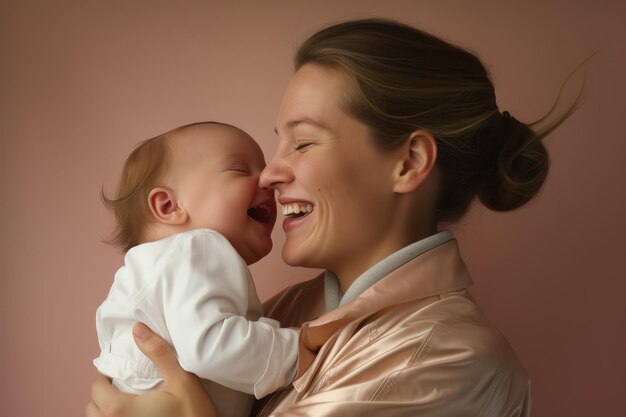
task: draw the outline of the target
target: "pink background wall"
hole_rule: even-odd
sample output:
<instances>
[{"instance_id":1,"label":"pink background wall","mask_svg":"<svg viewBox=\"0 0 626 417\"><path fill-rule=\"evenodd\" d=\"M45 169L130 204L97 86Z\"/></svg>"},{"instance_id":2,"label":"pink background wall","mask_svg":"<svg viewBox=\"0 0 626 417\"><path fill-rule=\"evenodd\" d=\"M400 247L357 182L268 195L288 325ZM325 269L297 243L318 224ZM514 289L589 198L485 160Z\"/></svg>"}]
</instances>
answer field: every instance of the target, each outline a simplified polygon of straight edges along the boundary
<instances>
[{"instance_id":1,"label":"pink background wall","mask_svg":"<svg viewBox=\"0 0 626 417\"><path fill-rule=\"evenodd\" d=\"M509 214L494 214L477 206L455 229L475 281L473 291L481 306L512 343L534 381L534 416L624 416L623 398L626 391L626 309L624 304L626 257L620 234L626 230L624 191L626 142L623 134L626 60L624 44L626 8L617 2L407 1L269 1L229 2L203 1L4 1L0 3L0 187L2 193L0 307L0 416L81 416L95 372L90 361L98 353L93 315L123 258L100 241L112 228L111 218L97 198L102 183L110 189L129 150L139 141L176 126L199 120L215 119L239 125L259 140L268 156L275 150L273 123L283 89L291 73L291 56L299 42L321 25L347 18L378 16L398 18L470 47L482 57L492 72L501 108L526 121L537 118L549 109L569 71L594 52L598 52L588 70L585 106L547 142L554 165L542 194L525 208ZM285 268L277 250L252 268L263 300L289 283L314 275L312 271ZM276 249L282 244L280 227L275 233ZM580 84L579 76L570 87L570 91Z\"/></svg>"}]
</instances>

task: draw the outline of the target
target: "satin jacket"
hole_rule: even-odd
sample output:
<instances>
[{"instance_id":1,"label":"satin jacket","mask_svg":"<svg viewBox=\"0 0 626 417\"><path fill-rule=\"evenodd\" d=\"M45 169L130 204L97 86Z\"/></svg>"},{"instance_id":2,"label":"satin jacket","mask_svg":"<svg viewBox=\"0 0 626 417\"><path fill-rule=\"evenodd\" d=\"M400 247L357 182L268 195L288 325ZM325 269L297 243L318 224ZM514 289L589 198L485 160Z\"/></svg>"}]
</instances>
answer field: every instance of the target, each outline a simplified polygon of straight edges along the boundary
<instances>
[{"instance_id":1,"label":"satin jacket","mask_svg":"<svg viewBox=\"0 0 626 417\"><path fill-rule=\"evenodd\" d=\"M325 313L324 276L290 287L266 302L266 315L281 321L281 326L301 326L298 372L292 386L267 397L257 405L253 414L259 416L354 416L375 417L379 416L444 417L466 416L513 417L530 416L530 381L512 349L504 338L487 320L466 290L472 281L458 250L456 240L451 240L416 257L384 277L347 305Z\"/></svg>"}]
</instances>

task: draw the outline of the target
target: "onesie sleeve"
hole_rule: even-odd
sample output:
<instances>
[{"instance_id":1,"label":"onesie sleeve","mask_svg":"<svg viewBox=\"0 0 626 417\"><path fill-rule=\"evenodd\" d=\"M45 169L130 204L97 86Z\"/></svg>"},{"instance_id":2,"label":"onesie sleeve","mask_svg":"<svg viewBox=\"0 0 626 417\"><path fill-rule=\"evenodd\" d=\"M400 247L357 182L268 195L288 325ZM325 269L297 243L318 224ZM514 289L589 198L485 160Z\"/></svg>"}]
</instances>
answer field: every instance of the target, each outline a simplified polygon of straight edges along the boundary
<instances>
[{"instance_id":1,"label":"onesie sleeve","mask_svg":"<svg viewBox=\"0 0 626 417\"><path fill-rule=\"evenodd\" d=\"M160 282L161 288L156 289L162 300L164 318L180 363L186 370L230 388L251 394L260 398L290 383L295 373L297 357L298 330L281 328L277 321L263 317L255 321L248 320L246 316L253 302L259 305L249 271L244 261L221 234L204 229L183 235L168 258L166 278Z\"/></svg>"}]
</instances>

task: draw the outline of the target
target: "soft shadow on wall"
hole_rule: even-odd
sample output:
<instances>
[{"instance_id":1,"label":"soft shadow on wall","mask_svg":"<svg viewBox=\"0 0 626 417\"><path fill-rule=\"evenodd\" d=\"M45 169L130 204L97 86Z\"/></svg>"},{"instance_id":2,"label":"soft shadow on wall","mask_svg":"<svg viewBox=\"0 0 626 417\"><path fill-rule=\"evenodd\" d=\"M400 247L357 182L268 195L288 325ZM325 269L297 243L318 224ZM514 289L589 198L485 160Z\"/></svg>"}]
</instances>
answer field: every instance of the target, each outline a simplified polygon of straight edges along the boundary
<instances>
[{"instance_id":1,"label":"soft shadow on wall","mask_svg":"<svg viewBox=\"0 0 626 417\"><path fill-rule=\"evenodd\" d=\"M275 149L274 120L282 91L291 73L291 55L300 41L324 24L347 18L382 16L400 19L470 47L482 57L494 76L500 106L522 120L533 120L549 109L567 73L592 52L599 50L590 68L586 105L547 141L554 165L544 191L536 201L515 213L493 214L477 206L455 229L475 281L473 292L482 307L514 346L533 379L535 398L533 416L621 416L621 394L626 390L623 328L626 315L620 296L626 289L623 279L624 260L619 232L625 230L623 184L626 172L621 160L626 146L618 125L623 113L625 55L622 43L624 6L609 2L598 5L552 1L533 4L444 1L253 2L71 2L20 1L0 3L1 109L0 182L7 195L3 222L0 324L5 334L0 340L0 414L10 416L51 415L81 415L95 374L90 360L98 354L93 315L123 258L99 240L112 228L111 217L97 200L101 185L112 186L125 157L137 142L179 125L209 118L241 126L259 141L269 157ZM286 268L280 259L281 231L277 227L274 253L252 268L262 299L290 283L316 274L310 271Z\"/></svg>"}]
</instances>

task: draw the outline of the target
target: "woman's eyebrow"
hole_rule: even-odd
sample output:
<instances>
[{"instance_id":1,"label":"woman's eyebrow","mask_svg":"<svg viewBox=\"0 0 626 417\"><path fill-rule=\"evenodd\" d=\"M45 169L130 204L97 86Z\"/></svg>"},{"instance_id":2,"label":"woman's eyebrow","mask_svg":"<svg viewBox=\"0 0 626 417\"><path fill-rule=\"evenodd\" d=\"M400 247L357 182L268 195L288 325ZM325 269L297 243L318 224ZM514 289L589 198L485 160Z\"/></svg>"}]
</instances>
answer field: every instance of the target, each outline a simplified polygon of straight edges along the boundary
<instances>
[{"instance_id":1,"label":"woman's eyebrow","mask_svg":"<svg viewBox=\"0 0 626 417\"><path fill-rule=\"evenodd\" d=\"M307 124L324 129L329 129L324 124L315 119L309 117L305 117L300 119L299 119L288 122L285 124L285 128L291 130L302 124ZM278 135L278 131L276 127L275 126L274 131Z\"/></svg>"}]
</instances>

